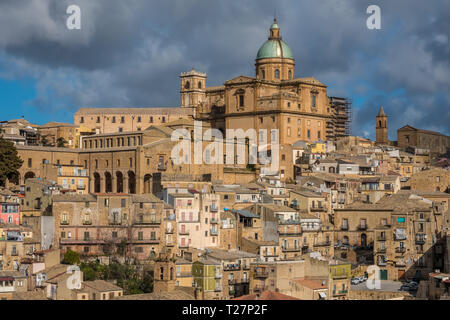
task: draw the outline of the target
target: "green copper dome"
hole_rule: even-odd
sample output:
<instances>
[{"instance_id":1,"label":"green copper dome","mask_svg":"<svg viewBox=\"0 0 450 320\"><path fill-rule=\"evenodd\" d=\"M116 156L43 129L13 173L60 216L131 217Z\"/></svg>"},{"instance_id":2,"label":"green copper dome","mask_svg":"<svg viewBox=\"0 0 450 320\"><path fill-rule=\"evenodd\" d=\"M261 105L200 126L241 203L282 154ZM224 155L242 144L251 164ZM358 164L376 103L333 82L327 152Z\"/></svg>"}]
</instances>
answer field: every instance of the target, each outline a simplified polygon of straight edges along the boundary
<instances>
[{"instance_id":1,"label":"green copper dome","mask_svg":"<svg viewBox=\"0 0 450 320\"><path fill-rule=\"evenodd\" d=\"M256 60L260 59L269 58L281 58L294 59L292 52L289 46L285 42L280 39L270 39L263 44L259 50L257 54Z\"/></svg>"}]
</instances>

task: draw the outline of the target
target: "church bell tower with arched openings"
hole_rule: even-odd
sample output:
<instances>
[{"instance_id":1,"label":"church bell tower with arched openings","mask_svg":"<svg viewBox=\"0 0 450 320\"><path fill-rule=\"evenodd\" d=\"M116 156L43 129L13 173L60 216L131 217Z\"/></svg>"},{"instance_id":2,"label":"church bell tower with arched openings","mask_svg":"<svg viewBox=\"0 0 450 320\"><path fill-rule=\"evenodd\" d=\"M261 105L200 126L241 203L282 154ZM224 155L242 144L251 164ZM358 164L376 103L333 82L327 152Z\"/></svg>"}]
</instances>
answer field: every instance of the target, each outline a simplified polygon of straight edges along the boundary
<instances>
[{"instance_id":1,"label":"church bell tower with arched openings","mask_svg":"<svg viewBox=\"0 0 450 320\"><path fill-rule=\"evenodd\" d=\"M388 138L388 129L387 124L388 118L383 109L383 107L381 107L379 112L377 116L376 117L376 143L379 144L387 144L389 143Z\"/></svg>"},{"instance_id":2,"label":"church bell tower with arched openings","mask_svg":"<svg viewBox=\"0 0 450 320\"><path fill-rule=\"evenodd\" d=\"M175 260L171 254L172 253L164 251L163 249L159 256L155 261L154 268L154 285L153 292L170 292L175 289L176 281L176 267Z\"/></svg>"},{"instance_id":3,"label":"church bell tower with arched openings","mask_svg":"<svg viewBox=\"0 0 450 320\"><path fill-rule=\"evenodd\" d=\"M206 73L201 73L196 71L193 69L188 72L181 73L180 77L181 81L181 86L180 91L181 101L180 105L183 107L194 108L198 106L206 100Z\"/></svg>"}]
</instances>

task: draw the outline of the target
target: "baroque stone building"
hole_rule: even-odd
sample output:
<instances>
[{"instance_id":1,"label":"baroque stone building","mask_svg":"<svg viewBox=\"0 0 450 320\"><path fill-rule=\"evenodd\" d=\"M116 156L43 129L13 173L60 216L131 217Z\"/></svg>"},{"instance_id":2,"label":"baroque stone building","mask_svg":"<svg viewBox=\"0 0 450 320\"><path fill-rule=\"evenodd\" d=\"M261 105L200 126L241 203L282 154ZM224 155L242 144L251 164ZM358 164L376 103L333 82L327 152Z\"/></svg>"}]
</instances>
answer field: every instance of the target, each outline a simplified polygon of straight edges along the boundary
<instances>
[{"instance_id":1,"label":"baroque stone building","mask_svg":"<svg viewBox=\"0 0 450 320\"><path fill-rule=\"evenodd\" d=\"M246 143L250 146L259 145L258 151L267 151L270 155L271 129L278 129L280 147L278 176L283 180L293 177L291 157L292 151L291 145L299 140L312 142L327 139L327 131L342 132L341 128L334 130L333 126L341 125L342 121L331 121L338 116L330 104L330 99L327 95L327 86L312 77L295 78L295 60L290 48L283 40L276 18L270 28L269 38L258 51L255 62L255 73L254 77L240 76L225 82L222 86L207 87L206 82L207 75L194 70L180 74L180 108L82 108L74 116L74 124L89 127L98 134L105 134L143 131L151 125L159 125L182 119L193 119L205 122L225 134L227 129L240 129L247 133L248 138ZM262 143L260 129L267 130L267 143ZM248 135L248 129L254 129L258 134L256 138ZM349 116L344 112L339 115L344 118Z\"/></svg>"}]
</instances>

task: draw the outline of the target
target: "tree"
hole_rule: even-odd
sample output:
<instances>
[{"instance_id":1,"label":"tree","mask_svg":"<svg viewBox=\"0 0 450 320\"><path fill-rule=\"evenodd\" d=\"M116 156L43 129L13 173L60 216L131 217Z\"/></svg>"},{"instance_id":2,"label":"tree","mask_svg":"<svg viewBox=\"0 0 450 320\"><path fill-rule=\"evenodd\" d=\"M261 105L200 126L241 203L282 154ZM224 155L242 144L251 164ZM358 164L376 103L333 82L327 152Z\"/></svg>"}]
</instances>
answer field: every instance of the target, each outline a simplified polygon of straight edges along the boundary
<instances>
[{"instance_id":1,"label":"tree","mask_svg":"<svg viewBox=\"0 0 450 320\"><path fill-rule=\"evenodd\" d=\"M51 146L47 137L47 135L41 137L41 142L42 146L49 147L47 146Z\"/></svg>"},{"instance_id":2,"label":"tree","mask_svg":"<svg viewBox=\"0 0 450 320\"><path fill-rule=\"evenodd\" d=\"M19 182L19 174L18 170L22 165L23 161L18 155L17 150L12 142L6 140L0 137L0 185L5 187L7 179L13 183L18 184Z\"/></svg>"},{"instance_id":3,"label":"tree","mask_svg":"<svg viewBox=\"0 0 450 320\"><path fill-rule=\"evenodd\" d=\"M71 250L68 250L64 255L62 263L65 264L74 265L78 265L80 262L80 257L78 253Z\"/></svg>"},{"instance_id":4,"label":"tree","mask_svg":"<svg viewBox=\"0 0 450 320\"><path fill-rule=\"evenodd\" d=\"M57 140L57 147L60 148L65 148L67 143L68 143L67 140L66 141L63 137L59 137Z\"/></svg>"}]
</instances>

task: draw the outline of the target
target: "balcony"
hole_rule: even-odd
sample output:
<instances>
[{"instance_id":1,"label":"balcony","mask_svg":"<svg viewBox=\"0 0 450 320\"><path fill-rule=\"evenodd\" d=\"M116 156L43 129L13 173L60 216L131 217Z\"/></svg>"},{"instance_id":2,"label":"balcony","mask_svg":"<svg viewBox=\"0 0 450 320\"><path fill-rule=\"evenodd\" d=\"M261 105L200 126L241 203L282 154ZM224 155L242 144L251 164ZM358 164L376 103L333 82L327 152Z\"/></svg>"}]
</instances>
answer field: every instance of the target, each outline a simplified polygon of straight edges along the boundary
<instances>
[{"instance_id":1,"label":"balcony","mask_svg":"<svg viewBox=\"0 0 450 320\"><path fill-rule=\"evenodd\" d=\"M323 242L319 242L314 244L313 246L316 247L321 247L330 246L331 244L331 242L330 241L327 241Z\"/></svg>"},{"instance_id":2,"label":"balcony","mask_svg":"<svg viewBox=\"0 0 450 320\"><path fill-rule=\"evenodd\" d=\"M294 237L299 236L297 237L301 236L301 232L279 232L280 237L281 236L288 237Z\"/></svg>"},{"instance_id":3,"label":"balcony","mask_svg":"<svg viewBox=\"0 0 450 320\"><path fill-rule=\"evenodd\" d=\"M86 188L86 186L84 185L80 186L79 184L77 187L77 190L85 190Z\"/></svg>"},{"instance_id":4,"label":"balcony","mask_svg":"<svg viewBox=\"0 0 450 320\"><path fill-rule=\"evenodd\" d=\"M335 274L331 276L333 280L334 279L335 280L344 279L348 278L348 275L346 274L341 273L339 274Z\"/></svg>"},{"instance_id":5,"label":"balcony","mask_svg":"<svg viewBox=\"0 0 450 320\"><path fill-rule=\"evenodd\" d=\"M358 225L357 228L358 231L366 231L367 229L367 225Z\"/></svg>"},{"instance_id":6,"label":"balcony","mask_svg":"<svg viewBox=\"0 0 450 320\"><path fill-rule=\"evenodd\" d=\"M189 235L190 233L190 231L186 230L181 230L177 233L179 233L179 235Z\"/></svg>"},{"instance_id":7,"label":"balcony","mask_svg":"<svg viewBox=\"0 0 450 320\"><path fill-rule=\"evenodd\" d=\"M384 236L378 236L377 239L377 241L386 241L386 237Z\"/></svg>"},{"instance_id":8,"label":"balcony","mask_svg":"<svg viewBox=\"0 0 450 320\"><path fill-rule=\"evenodd\" d=\"M132 239L132 243L137 244L157 244L161 241L160 240L159 238L153 238L147 239L140 238L136 239Z\"/></svg>"},{"instance_id":9,"label":"balcony","mask_svg":"<svg viewBox=\"0 0 450 320\"><path fill-rule=\"evenodd\" d=\"M211 224L218 224L218 222L219 222L217 218L211 218L210 221Z\"/></svg>"},{"instance_id":10,"label":"balcony","mask_svg":"<svg viewBox=\"0 0 450 320\"><path fill-rule=\"evenodd\" d=\"M379 248L377 251L377 253L386 253L386 248Z\"/></svg>"},{"instance_id":11,"label":"balcony","mask_svg":"<svg viewBox=\"0 0 450 320\"><path fill-rule=\"evenodd\" d=\"M217 212L218 211L218 207L214 205L210 205L210 211L213 212Z\"/></svg>"},{"instance_id":12,"label":"balcony","mask_svg":"<svg viewBox=\"0 0 450 320\"><path fill-rule=\"evenodd\" d=\"M10 255L13 256L18 256L18 252L16 251L12 251Z\"/></svg>"},{"instance_id":13,"label":"balcony","mask_svg":"<svg viewBox=\"0 0 450 320\"><path fill-rule=\"evenodd\" d=\"M181 249L188 249L189 248L189 244L180 244L178 247Z\"/></svg>"},{"instance_id":14,"label":"balcony","mask_svg":"<svg viewBox=\"0 0 450 320\"><path fill-rule=\"evenodd\" d=\"M404 247L397 247L395 250L396 253L404 253L406 252L406 248Z\"/></svg>"},{"instance_id":15,"label":"balcony","mask_svg":"<svg viewBox=\"0 0 450 320\"><path fill-rule=\"evenodd\" d=\"M217 292L221 292L222 291L222 287L215 287L214 291Z\"/></svg>"},{"instance_id":16,"label":"balcony","mask_svg":"<svg viewBox=\"0 0 450 320\"><path fill-rule=\"evenodd\" d=\"M134 224L139 225L158 225L161 223L161 219L159 219L153 216L148 215L142 215L144 216L140 216L137 220L136 218Z\"/></svg>"},{"instance_id":17,"label":"balcony","mask_svg":"<svg viewBox=\"0 0 450 320\"><path fill-rule=\"evenodd\" d=\"M315 212L320 212L328 210L325 208L327 207L321 206L319 207L312 207L311 206L310 211Z\"/></svg>"},{"instance_id":18,"label":"balcony","mask_svg":"<svg viewBox=\"0 0 450 320\"><path fill-rule=\"evenodd\" d=\"M347 294L348 292L348 290L340 290L338 291L333 291L333 296L342 296Z\"/></svg>"},{"instance_id":19,"label":"balcony","mask_svg":"<svg viewBox=\"0 0 450 320\"><path fill-rule=\"evenodd\" d=\"M166 166L162 164L158 164L158 168L156 168L160 171L166 171L167 169L167 167Z\"/></svg>"},{"instance_id":20,"label":"balcony","mask_svg":"<svg viewBox=\"0 0 450 320\"><path fill-rule=\"evenodd\" d=\"M237 280L233 278L234 279L228 279L228 284L231 285L237 283Z\"/></svg>"},{"instance_id":21,"label":"balcony","mask_svg":"<svg viewBox=\"0 0 450 320\"><path fill-rule=\"evenodd\" d=\"M243 270L250 270L250 265L245 265L244 263L243 268Z\"/></svg>"},{"instance_id":22,"label":"balcony","mask_svg":"<svg viewBox=\"0 0 450 320\"><path fill-rule=\"evenodd\" d=\"M222 278L222 274L217 272L216 272L214 277L216 278L214 279L221 279Z\"/></svg>"},{"instance_id":23,"label":"balcony","mask_svg":"<svg viewBox=\"0 0 450 320\"><path fill-rule=\"evenodd\" d=\"M342 227L341 225L341 230L344 231L348 231L348 225L343 225Z\"/></svg>"},{"instance_id":24,"label":"balcony","mask_svg":"<svg viewBox=\"0 0 450 320\"><path fill-rule=\"evenodd\" d=\"M122 224L121 221L109 221L109 224L112 225L121 225Z\"/></svg>"},{"instance_id":25,"label":"balcony","mask_svg":"<svg viewBox=\"0 0 450 320\"><path fill-rule=\"evenodd\" d=\"M231 265L224 265L223 268L224 271L234 271L241 270L241 266L238 264L232 265L234 264L229 264Z\"/></svg>"},{"instance_id":26,"label":"balcony","mask_svg":"<svg viewBox=\"0 0 450 320\"><path fill-rule=\"evenodd\" d=\"M282 251L285 252L298 252L302 249L299 247L291 247L293 248L286 247L282 247Z\"/></svg>"},{"instance_id":27,"label":"balcony","mask_svg":"<svg viewBox=\"0 0 450 320\"><path fill-rule=\"evenodd\" d=\"M396 263L395 261L395 266L398 267L406 267L406 263L403 261L397 261Z\"/></svg>"},{"instance_id":28,"label":"balcony","mask_svg":"<svg viewBox=\"0 0 450 320\"><path fill-rule=\"evenodd\" d=\"M210 235L213 236L217 236L219 232L219 231L215 229L211 229L210 231Z\"/></svg>"},{"instance_id":29,"label":"balcony","mask_svg":"<svg viewBox=\"0 0 450 320\"><path fill-rule=\"evenodd\" d=\"M60 224L63 225L69 225L69 222L67 221L61 221Z\"/></svg>"},{"instance_id":30,"label":"balcony","mask_svg":"<svg viewBox=\"0 0 450 320\"><path fill-rule=\"evenodd\" d=\"M424 245L425 243L425 239L416 238L415 241L416 244L419 245Z\"/></svg>"},{"instance_id":31,"label":"balcony","mask_svg":"<svg viewBox=\"0 0 450 320\"><path fill-rule=\"evenodd\" d=\"M172 229L166 229L165 232L167 234L173 234L174 232L174 230Z\"/></svg>"},{"instance_id":32,"label":"balcony","mask_svg":"<svg viewBox=\"0 0 450 320\"><path fill-rule=\"evenodd\" d=\"M166 246L168 247L172 247L175 246L175 243L171 242L166 242Z\"/></svg>"},{"instance_id":33,"label":"balcony","mask_svg":"<svg viewBox=\"0 0 450 320\"><path fill-rule=\"evenodd\" d=\"M92 225L92 221L91 220L85 221L87 220L83 221L83 225Z\"/></svg>"},{"instance_id":34,"label":"balcony","mask_svg":"<svg viewBox=\"0 0 450 320\"><path fill-rule=\"evenodd\" d=\"M264 271L255 271L254 276L256 278L267 278L269 275L268 271L262 270Z\"/></svg>"},{"instance_id":35,"label":"balcony","mask_svg":"<svg viewBox=\"0 0 450 320\"><path fill-rule=\"evenodd\" d=\"M377 264L379 266L386 266L387 265L387 261L378 261Z\"/></svg>"}]
</instances>

